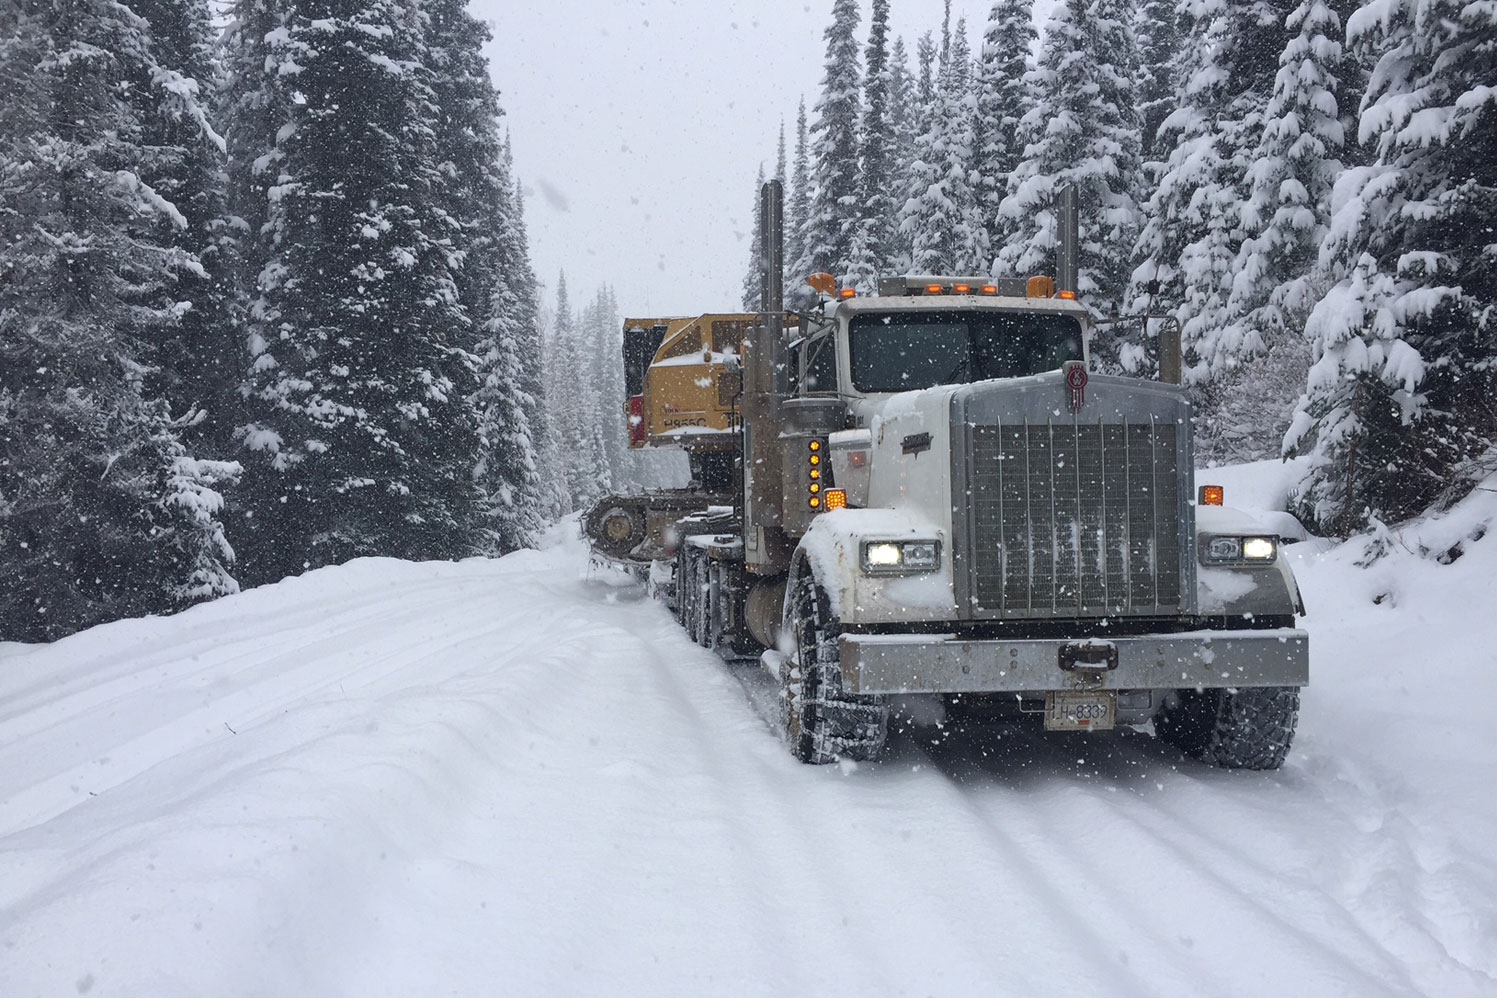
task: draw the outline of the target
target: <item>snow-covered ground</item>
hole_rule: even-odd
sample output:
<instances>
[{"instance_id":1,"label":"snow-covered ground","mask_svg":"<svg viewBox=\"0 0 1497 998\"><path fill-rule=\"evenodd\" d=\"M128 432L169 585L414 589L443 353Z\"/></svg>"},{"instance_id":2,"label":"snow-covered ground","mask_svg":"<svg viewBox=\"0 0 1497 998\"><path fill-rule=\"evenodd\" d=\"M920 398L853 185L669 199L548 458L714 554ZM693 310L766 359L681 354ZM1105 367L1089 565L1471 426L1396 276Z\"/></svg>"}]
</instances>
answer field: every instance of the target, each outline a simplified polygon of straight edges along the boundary
<instances>
[{"instance_id":1,"label":"snow-covered ground","mask_svg":"<svg viewBox=\"0 0 1497 998\"><path fill-rule=\"evenodd\" d=\"M1060 737L1014 728L952 734L930 727L903 732L882 764L816 768L795 764L772 731L773 686L756 668L725 664L688 642L662 608L619 579L590 574L576 541L496 560L446 564L364 560L222 600L171 618L117 622L47 646L0 646L0 996L738 994L1497 996L1497 536L1469 539L1497 510L1497 495L1484 492L1365 570L1354 565L1366 543L1289 547L1311 612L1312 675L1291 760L1280 773L1225 773L1190 762L1138 731ZM1276 501L1271 467L1221 470L1231 500ZM1409 550L1421 541L1438 551L1463 543L1450 565Z\"/></svg>"}]
</instances>

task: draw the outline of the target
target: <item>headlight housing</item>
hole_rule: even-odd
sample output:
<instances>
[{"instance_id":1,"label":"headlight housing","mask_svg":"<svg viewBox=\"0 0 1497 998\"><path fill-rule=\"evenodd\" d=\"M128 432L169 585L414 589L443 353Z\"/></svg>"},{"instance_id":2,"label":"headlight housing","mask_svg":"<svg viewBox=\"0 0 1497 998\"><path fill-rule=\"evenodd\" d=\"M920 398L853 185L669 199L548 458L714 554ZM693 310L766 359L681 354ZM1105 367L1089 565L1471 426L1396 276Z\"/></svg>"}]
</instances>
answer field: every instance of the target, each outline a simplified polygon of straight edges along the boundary
<instances>
[{"instance_id":1,"label":"headlight housing","mask_svg":"<svg viewBox=\"0 0 1497 998\"><path fill-rule=\"evenodd\" d=\"M861 546L861 561L863 571L868 574L899 574L929 572L938 569L940 565L940 542L931 540L913 540L909 541L864 541Z\"/></svg>"},{"instance_id":2,"label":"headlight housing","mask_svg":"<svg viewBox=\"0 0 1497 998\"><path fill-rule=\"evenodd\" d=\"M1270 565L1277 557L1278 539L1271 535L1206 535L1200 538L1199 557L1202 564L1210 566L1233 565Z\"/></svg>"}]
</instances>

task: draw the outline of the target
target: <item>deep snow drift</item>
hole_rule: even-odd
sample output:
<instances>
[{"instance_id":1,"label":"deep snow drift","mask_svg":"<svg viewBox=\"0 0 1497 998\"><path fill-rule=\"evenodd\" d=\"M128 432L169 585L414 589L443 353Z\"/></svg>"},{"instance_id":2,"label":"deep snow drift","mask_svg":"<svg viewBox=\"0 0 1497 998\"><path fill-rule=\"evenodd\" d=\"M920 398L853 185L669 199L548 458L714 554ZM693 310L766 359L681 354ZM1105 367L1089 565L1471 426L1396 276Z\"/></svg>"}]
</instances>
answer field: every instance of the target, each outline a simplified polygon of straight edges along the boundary
<instances>
[{"instance_id":1,"label":"deep snow drift","mask_svg":"<svg viewBox=\"0 0 1497 998\"><path fill-rule=\"evenodd\" d=\"M664 611L623 580L589 572L579 543L461 565L365 560L222 600L171 618L120 622L47 646L0 645L0 995L327 995L756 994L1497 995L1497 613L1497 536L1471 539L1497 512L1497 494L1482 492L1450 516L1388 539L1392 552L1364 570L1365 539L1332 549L1313 541L1289 547L1311 612L1312 673L1290 762L1277 774L1228 773L1193 764L1141 732L1051 736L1012 727L967 733L920 727L897 736L882 764L812 769L793 762L770 726L774 688L755 667L725 664L689 643ZM1283 473L1273 465L1207 473L1228 486L1228 501L1277 502ZM1461 555L1446 565L1413 549L1452 550Z\"/></svg>"}]
</instances>

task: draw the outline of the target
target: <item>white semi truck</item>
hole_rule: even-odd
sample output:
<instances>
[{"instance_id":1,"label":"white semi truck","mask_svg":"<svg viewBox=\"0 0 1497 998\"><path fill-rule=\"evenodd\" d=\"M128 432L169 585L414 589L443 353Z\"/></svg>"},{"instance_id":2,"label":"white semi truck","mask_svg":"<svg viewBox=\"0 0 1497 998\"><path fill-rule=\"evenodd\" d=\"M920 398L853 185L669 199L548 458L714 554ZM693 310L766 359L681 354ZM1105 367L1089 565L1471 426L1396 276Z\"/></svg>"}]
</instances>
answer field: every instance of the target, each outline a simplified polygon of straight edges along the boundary
<instances>
[{"instance_id":1,"label":"white semi truck","mask_svg":"<svg viewBox=\"0 0 1497 998\"><path fill-rule=\"evenodd\" d=\"M606 497L588 516L587 531L599 553L652 573L691 636L702 645L764 654L782 684L784 737L794 757L812 763L877 757L886 738L890 695L940 695L951 711L1026 717L1051 730L1093 732L1153 720L1156 733L1198 759L1231 768L1276 769L1287 755L1308 670L1308 637L1294 619L1304 610L1278 536L1252 516L1221 505L1221 490L1194 485L1190 404L1178 382L1179 335L1161 335L1161 381L1092 375L1090 349L1097 322L1074 292L1074 200L1067 198L1057 278L905 277L881 280L875 296L837 290L829 274L811 279L825 301L807 314L786 316L779 287L780 185L765 186L765 307L739 343L696 357L724 405L726 422L713 431L713 478L673 492ZM636 413L670 402L652 395L652 369L681 366L682 350L656 335L651 362L631 377ZM640 443L682 445L679 432Z\"/></svg>"}]
</instances>

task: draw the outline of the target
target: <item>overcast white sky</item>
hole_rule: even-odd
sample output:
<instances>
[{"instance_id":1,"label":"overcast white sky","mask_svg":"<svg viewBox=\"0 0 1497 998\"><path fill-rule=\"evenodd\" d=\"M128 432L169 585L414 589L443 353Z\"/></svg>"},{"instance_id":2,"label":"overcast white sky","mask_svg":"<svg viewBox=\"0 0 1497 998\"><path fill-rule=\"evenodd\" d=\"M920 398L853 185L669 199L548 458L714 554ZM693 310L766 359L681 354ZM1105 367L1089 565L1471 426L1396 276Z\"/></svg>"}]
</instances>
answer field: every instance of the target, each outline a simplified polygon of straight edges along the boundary
<instances>
[{"instance_id":1,"label":"overcast white sky","mask_svg":"<svg viewBox=\"0 0 1497 998\"><path fill-rule=\"evenodd\" d=\"M792 154L797 99L804 93L810 114L819 93L824 49L822 33L830 19L832 0L771 0L722 3L705 0L552 0L542 3L472 0L471 11L494 26L490 63L513 139L517 170L528 192L527 215L534 263L550 297L560 271L565 270L574 308L605 282L614 286L624 314L687 314L738 309L748 257L756 170L761 161L772 172L781 118ZM913 62L916 38L926 30L940 31L942 0L891 0L892 34L903 36ZM965 13L975 52L992 0L953 0L952 22ZM862 0L861 40L865 40L871 0Z\"/></svg>"}]
</instances>

